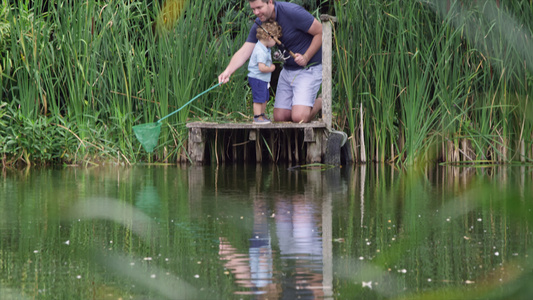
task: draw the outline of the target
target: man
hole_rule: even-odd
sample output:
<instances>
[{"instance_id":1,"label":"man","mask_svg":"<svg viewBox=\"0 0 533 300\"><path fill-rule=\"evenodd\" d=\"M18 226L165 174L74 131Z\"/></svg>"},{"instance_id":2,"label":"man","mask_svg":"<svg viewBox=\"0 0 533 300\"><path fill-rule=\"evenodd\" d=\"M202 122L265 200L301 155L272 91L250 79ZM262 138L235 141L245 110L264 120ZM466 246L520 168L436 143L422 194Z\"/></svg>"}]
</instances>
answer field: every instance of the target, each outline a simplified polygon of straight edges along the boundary
<instances>
[{"instance_id":1,"label":"man","mask_svg":"<svg viewBox=\"0 0 533 300\"><path fill-rule=\"evenodd\" d=\"M322 39L322 24L302 7L293 3L283 2L277 2L273 0L249 0L250 7L257 18L256 22L260 24L267 21L276 21L282 28L283 34L280 40L285 45L286 49L292 51L295 55L287 60L279 76L273 115L275 121L310 122L322 107L321 98L315 100L322 81L322 53L321 49ZM245 43L233 56L227 67L219 76L219 83L227 83L231 75L249 59L257 42L256 33L260 29L257 24L254 24Z\"/></svg>"}]
</instances>

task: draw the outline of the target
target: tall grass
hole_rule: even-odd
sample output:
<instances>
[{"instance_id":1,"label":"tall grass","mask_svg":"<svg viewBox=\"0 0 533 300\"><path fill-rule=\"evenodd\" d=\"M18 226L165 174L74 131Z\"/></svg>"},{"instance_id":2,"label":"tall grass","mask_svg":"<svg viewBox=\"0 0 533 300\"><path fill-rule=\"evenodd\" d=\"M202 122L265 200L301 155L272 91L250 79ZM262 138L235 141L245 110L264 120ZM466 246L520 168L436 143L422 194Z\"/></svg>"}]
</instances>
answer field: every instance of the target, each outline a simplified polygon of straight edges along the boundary
<instances>
[{"instance_id":1,"label":"tall grass","mask_svg":"<svg viewBox=\"0 0 533 300\"><path fill-rule=\"evenodd\" d=\"M532 56L528 49L533 45L531 24L533 2L507 3L491 1L393 1L363 0L347 2L334 2L338 21L334 37L337 48L336 64L337 70L336 79L338 83L337 99L347 111L337 121L340 127L354 134L357 130L358 113L364 115L365 142L355 146L365 146L369 161L388 162L411 165L420 162L493 162L530 161L532 158L526 149L531 149L531 118L527 117L527 105L530 93ZM362 103L362 111L358 111L356 103Z\"/></svg>"},{"instance_id":2,"label":"tall grass","mask_svg":"<svg viewBox=\"0 0 533 300\"><path fill-rule=\"evenodd\" d=\"M161 26L161 15L166 7L149 0L106 3L99 1L21 1L16 4L4 1L0 15L2 40L0 47L1 100L6 102L2 107L2 122L6 124L0 135L11 143L1 142L5 165L26 161L19 158L26 156L28 160L48 162L48 158L24 146L40 142L24 134L24 123L44 122L51 133L51 141L46 142L55 159L69 163L103 159L127 163L143 160L146 156L132 134L132 126L140 123L153 122L163 117L216 82L218 74L229 60L230 52L234 52L233 37L243 41L245 34L235 31L247 25L242 22L249 19L248 11L233 11L232 5L224 1L201 3L182 1L165 1L180 3L179 11L172 15L172 26ZM181 111L165 123L156 154L158 160L180 159L186 140L185 121L193 114L208 118L217 111L234 111L216 95L225 91L216 91L194 102L189 109ZM230 95L244 95L241 83Z\"/></svg>"},{"instance_id":3,"label":"tall grass","mask_svg":"<svg viewBox=\"0 0 533 300\"><path fill-rule=\"evenodd\" d=\"M0 13L0 92L1 149L4 165L30 161L77 163L93 163L101 159L131 164L150 158L132 134L132 125L157 121L215 83L217 77L246 38L253 16L247 4L237 1L192 2L183 0L153 1L145 0L105 3L98 1L3 1ZM299 1L315 15L324 10L337 16L334 33L334 126L349 133L353 159L357 161L403 164L443 162L450 163L472 162L486 163L530 162L533 158L533 122L529 115L533 57L531 53L533 2L435 0L415 1L360 0L356 1ZM242 119L240 113L249 114L250 96L244 67L233 74L231 81L197 100L186 109L166 120L153 158L158 161L182 161L187 159L185 149L187 138L184 124L190 119L235 121ZM30 132L36 128L48 132L46 140L34 140ZM46 148L46 152L35 149L35 143Z\"/></svg>"}]
</instances>

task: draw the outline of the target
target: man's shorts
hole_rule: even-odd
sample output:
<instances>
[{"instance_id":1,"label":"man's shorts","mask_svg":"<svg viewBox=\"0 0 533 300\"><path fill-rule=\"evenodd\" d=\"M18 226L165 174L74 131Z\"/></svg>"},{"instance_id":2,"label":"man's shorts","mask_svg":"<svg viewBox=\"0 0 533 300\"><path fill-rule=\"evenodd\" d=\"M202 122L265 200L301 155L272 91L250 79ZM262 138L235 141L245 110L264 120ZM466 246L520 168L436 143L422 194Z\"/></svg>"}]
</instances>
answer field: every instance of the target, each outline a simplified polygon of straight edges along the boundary
<instances>
[{"instance_id":1,"label":"man's shorts","mask_svg":"<svg viewBox=\"0 0 533 300\"><path fill-rule=\"evenodd\" d=\"M277 87L274 107L278 108L291 110L293 105L313 106L322 82L322 64L312 66L306 69L292 70L283 69L280 74Z\"/></svg>"},{"instance_id":2,"label":"man's shorts","mask_svg":"<svg viewBox=\"0 0 533 300\"><path fill-rule=\"evenodd\" d=\"M264 103L268 101L270 96L269 91L269 83L252 77L248 77L248 79L252 92L253 102L256 103Z\"/></svg>"}]
</instances>

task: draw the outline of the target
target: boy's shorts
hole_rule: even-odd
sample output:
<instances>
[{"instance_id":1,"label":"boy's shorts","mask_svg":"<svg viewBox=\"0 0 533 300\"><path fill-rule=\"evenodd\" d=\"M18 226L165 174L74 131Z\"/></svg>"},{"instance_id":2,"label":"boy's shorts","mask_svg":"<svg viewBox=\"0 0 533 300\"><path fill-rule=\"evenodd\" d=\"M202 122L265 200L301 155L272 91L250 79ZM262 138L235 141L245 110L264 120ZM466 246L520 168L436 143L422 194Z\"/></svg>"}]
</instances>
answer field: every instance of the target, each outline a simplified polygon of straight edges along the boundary
<instances>
[{"instance_id":1,"label":"boy's shorts","mask_svg":"<svg viewBox=\"0 0 533 300\"><path fill-rule=\"evenodd\" d=\"M286 109L291 110L293 105L313 106L322 82L322 64L312 66L306 69L292 70L283 69L280 74L276 91L276 96L274 106L276 108Z\"/></svg>"},{"instance_id":2,"label":"boy's shorts","mask_svg":"<svg viewBox=\"0 0 533 300\"><path fill-rule=\"evenodd\" d=\"M264 103L268 101L270 96L269 91L269 83L255 78L249 77L248 76L248 80L252 91L253 102L256 103Z\"/></svg>"}]
</instances>

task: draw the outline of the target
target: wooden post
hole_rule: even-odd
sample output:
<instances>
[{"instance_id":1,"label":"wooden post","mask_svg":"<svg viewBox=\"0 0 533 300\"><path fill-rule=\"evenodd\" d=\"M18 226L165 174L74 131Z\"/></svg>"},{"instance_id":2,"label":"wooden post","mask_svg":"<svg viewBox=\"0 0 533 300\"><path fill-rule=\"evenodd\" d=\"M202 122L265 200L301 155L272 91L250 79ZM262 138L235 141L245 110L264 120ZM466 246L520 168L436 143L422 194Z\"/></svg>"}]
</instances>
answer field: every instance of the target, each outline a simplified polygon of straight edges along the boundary
<instances>
[{"instance_id":1,"label":"wooden post","mask_svg":"<svg viewBox=\"0 0 533 300\"><path fill-rule=\"evenodd\" d=\"M260 130L258 129L255 130L256 132L255 148L256 154L256 163L261 163L262 161L262 156L261 143L260 139L261 140Z\"/></svg>"},{"instance_id":2,"label":"wooden post","mask_svg":"<svg viewBox=\"0 0 533 300\"><path fill-rule=\"evenodd\" d=\"M323 69L322 72L322 118L328 130L332 131L332 110L331 106L332 100L332 23L336 22L336 18L325 14L322 14L320 18L322 22L322 28L323 32L322 37L322 65Z\"/></svg>"},{"instance_id":3,"label":"wooden post","mask_svg":"<svg viewBox=\"0 0 533 300\"><path fill-rule=\"evenodd\" d=\"M313 142L307 142L307 152L306 161L308 164L315 163L321 163L322 161L322 157L324 152L323 149L323 141L325 141L324 134L324 130L317 130L314 134L315 141Z\"/></svg>"},{"instance_id":4,"label":"wooden post","mask_svg":"<svg viewBox=\"0 0 533 300\"><path fill-rule=\"evenodd\" d=\"M202 129L198 128L190 128L189 131L188 143L189 149L189 153L191 160L195 163L204 163L204 156L205 144L204 133Z\"/></svg>"}]
</instances>

